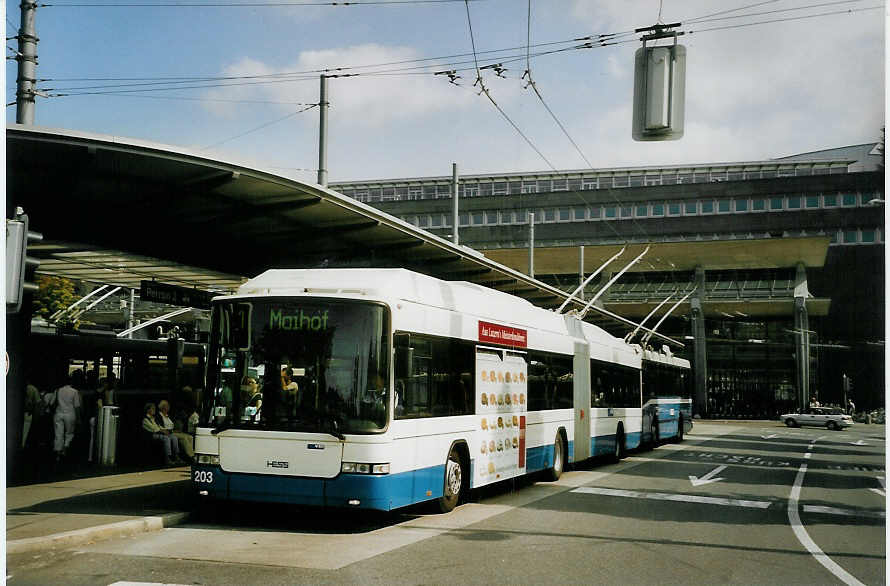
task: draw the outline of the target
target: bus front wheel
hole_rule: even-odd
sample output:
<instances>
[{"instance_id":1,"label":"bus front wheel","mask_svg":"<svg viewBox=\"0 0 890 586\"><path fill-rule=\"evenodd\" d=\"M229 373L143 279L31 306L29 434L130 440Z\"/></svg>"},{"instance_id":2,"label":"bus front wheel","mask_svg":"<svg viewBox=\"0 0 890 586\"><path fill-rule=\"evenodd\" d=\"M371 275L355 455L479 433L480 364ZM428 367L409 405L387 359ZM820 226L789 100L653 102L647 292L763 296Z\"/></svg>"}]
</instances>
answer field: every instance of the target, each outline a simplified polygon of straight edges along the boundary
<instances>
[{"instance_id":1,"label":"bus front wheel","mask_svg":"<svg viewBox=\"0 0 890 586\"><path fill-rule=\"evenodd\" d=\"M443 513L447 513L453 510L457 505L464 486L465 476L460 455L453 446L447 460L445 469L444 486L443 496L438 499L439 510Z\"/></svg>"},{"instance_id":2,"label":"bus front wheel","mask_svg":"<svg viewBox=\"0 0 890 586\"><path fill-rule=\"evenodd\" d=\"M565 466L566 451L562 436L558 431L554 443L553 467L548 470L549 479L552 481L558 480L561 476Z\"/></svg>"}]
</instances>

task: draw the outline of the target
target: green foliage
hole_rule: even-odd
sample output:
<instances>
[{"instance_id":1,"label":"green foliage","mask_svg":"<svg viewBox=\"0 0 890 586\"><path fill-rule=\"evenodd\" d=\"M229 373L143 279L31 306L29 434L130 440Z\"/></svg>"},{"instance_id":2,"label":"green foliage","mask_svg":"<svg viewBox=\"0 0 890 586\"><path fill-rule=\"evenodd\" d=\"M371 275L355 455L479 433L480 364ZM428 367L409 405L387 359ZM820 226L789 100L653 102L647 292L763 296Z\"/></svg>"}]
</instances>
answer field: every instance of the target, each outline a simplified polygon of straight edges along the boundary
<instances>
[{"instance_id":1,"label":"green foliage","mask_svg":"<svg viewBox=\"0 0 890 586\"><path fill-rule=\"evenodd\" d=\"M33 297L32 316L47 318L57 311L64 309L74 303L79 298L76 293L74 281L66 278L42 275L38 275L35 280L39 288Z\"/></svg>"}]
</instances>

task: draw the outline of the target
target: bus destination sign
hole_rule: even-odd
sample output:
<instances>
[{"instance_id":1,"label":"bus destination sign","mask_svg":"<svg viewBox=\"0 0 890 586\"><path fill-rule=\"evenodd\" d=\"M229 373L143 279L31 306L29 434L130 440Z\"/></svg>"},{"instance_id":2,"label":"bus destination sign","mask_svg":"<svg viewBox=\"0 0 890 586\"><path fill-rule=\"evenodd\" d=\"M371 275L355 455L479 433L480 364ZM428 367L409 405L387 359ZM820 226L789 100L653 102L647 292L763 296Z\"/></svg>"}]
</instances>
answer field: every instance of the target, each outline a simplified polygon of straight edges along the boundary
<instances>
[{"instance_id":1,"label":"bus destination sign","mask_svg":"<svg viewBox=\"0 0 890 586\"><path fill-rule=\"evenodd\" d=\"M156 281L142 280L140 284L140 298L145 301L150 301L184 307L207 309L211 307L211 300L216 294L201 290L162 283Z\"/></svg>"},{"instance_id":2,"label":"bus destination sign","mask_svg":"<svg viewBox=\"0 0 890 586\"><path fill-rule=\"evenodd\" d=\"M478 338L480 342L484 342L523 348L527 348L527 330L481 321L478 322Z\"/></svg>"}]
</instances>

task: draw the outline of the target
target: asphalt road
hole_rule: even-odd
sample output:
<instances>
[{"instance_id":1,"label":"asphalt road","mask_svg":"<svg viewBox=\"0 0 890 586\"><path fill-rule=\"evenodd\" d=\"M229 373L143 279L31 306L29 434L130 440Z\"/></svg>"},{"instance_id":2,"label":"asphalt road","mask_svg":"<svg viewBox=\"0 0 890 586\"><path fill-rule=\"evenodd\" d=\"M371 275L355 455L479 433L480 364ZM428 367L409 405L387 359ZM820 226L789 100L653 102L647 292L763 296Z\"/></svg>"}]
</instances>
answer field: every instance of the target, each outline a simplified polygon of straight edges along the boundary
<instances>
[{"instance_id":1,"label":"asphalt road","mask_svg":"<svg viewBox=\"0 0 890 586\"><path fill-rule=\"evenodd\" d=\"M561 583L594 584L885 584L885 426L861 425L839 433L815 428L787 429L781 423L699 423L682 444L665 444L655 450L635 453L617 465L594 462L569 472L557 483L529 480L487 488L449 515L437 515L420 506L391 515L372 515L266 506L244 507L151 534L93 544L71 550L8 557L8 584L111 584L132 582L176 584L292 584L296 583L427 584L463 583L504 584Z\"/></svg>"}]
</instances>

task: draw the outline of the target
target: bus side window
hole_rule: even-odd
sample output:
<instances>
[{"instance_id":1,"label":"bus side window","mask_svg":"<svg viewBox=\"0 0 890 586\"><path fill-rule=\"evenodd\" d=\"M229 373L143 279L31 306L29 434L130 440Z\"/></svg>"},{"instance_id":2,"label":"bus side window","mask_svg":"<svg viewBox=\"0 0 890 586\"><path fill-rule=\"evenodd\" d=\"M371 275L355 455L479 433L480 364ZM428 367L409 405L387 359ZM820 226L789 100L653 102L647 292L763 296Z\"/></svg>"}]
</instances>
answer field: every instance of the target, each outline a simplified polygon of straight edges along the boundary
<instances>
[{"instance_id":1,"label":"bus side window","mask_svg":"<svg viewBox=\"0 0 890 586\"><path fill-rule=\"evenodd\" d=\"M528 378L527 387L529 404L528 409L532 411L550 409L550 397L547 392L547 374L548 368L540 356L532 356L530 352L528 366Z\"/></svg>"}]
</instances>

